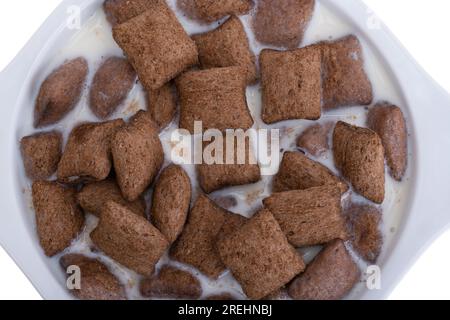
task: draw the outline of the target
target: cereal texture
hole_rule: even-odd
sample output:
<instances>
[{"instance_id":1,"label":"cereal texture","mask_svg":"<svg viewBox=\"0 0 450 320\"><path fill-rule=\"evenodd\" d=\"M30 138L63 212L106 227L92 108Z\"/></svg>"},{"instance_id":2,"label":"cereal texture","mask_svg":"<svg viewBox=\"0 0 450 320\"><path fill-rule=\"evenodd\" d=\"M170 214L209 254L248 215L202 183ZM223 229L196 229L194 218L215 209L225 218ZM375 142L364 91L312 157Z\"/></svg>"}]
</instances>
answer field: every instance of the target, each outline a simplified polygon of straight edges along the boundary
<instances>
[{"instance_id":1,"label":"cereal texture","mask_svg":"<svg viewBox=\"0 0 450 320\"><path fill-rule=\"evenodd\" d=\"M158 3L165 4L165 0L105 0L103 6L104 10L108 20L113 26L123 23L143 13L148 9L151 8L154 3Z\"/></svg>"},{"instance_id":2,"label":"cereal texture","mask_svg":"<svg viewBox=\"0 0 450 320\"><path fill-rule=\"evenodd\" d=\"M152 118L161 130L167 127L173 120L177 111L177 100L175 90L173 87L172 83L168 83L159 89L151 91L147 96L148 108L147 108Z\"/></svg>"},{"instance_id":3,"label":"cereal texture","mask_svg":"<svg viewBox=\"0 0 450 320\"><path fill-rule=\"evenodd\" d=\"M334 123L329 122L322 124L316 124L309 127L298 137L297 142L297 146L301 149L316 157L322 156L325 153L330 149L329 138L331 131L334 127Z\"/></svg>"},{"instance_id":4,"label":"cereal texture","mask_svg":"<svg viewBox=\"0 0 450 320\"><path fill-rule=\"evenodd\" d=\"M230 15L242 15L247 13L253 8L253 0L223 0L219 1L215 0L177 0L177 6L184 11L184 13L192 19L194 19L209 23L220 19Z\"/></svg>"}]
</instances>

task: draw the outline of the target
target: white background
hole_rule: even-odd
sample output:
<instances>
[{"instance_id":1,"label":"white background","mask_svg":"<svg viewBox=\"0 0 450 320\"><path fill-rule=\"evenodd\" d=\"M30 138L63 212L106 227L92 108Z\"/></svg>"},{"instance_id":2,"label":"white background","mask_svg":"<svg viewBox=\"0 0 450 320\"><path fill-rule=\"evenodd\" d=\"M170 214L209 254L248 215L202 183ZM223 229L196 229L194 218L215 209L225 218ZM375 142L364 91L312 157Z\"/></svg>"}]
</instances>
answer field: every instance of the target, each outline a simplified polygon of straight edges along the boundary
<instances>
[{"instance_id":1,"label":"white background","mask_svg":"<svg viewBox=\"0 0 450 320\"><path fill-rule=\"evenodd\" d=\"M450 0L364 0L388 26L418 61L446 90L450 92L450 42L448 34L450 27ZM425 253L391 295L391 299L450 299L450 232L447 232ZM12 1L0 1L0 37L1 41L0 60L0 71L7 65L61 0L16 0ZM0 247L0 299L42 299L30 283ZM9 211L1 214L15 214ZM10 107L2 104L2 108Z\"/></svg>"}]
</instances>

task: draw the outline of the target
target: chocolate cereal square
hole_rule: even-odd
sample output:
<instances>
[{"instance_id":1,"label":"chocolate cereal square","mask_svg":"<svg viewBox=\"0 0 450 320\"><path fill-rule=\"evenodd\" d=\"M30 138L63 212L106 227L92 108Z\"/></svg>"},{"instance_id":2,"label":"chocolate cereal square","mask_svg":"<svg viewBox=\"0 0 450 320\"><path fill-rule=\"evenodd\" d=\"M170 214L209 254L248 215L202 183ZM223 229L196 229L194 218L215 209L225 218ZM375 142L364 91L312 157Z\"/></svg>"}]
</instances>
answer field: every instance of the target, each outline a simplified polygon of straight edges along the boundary
<instances>
[{"instance_id":1,"label":"chocolate cereal square","mask_svg":"<svg viewBox=\"0 0 450 320\"><path fill-rule=\"evenodd\" d=\"M263 108L262 113L262 118L265 123L270 124L286 120L301 119L316 120L321 117L321 56L320 51L313 47L292 50L282 52L268 49L261 51L260 58Z\"/></svg>"},{"instance_id":2,"label":"chocolate cereal square","mask_svg":"<svg viewBox=\"0 0 450 320\"><path fill-rule=\"evenodd\" d=\"M228 67L197 71L193 71L187 72L178 78L176 82L179 94L181 108L180 123L180 128L188 130L192 135L194 132L194 122L201 121L203 130L214 129L224 131L227 129L250 129L254 123L247 105L246 94L246 76L242 69L238 67Z\"/></svg>"},{"instance_id":3,"label":"chocolate cereal square","mask_svg":"<svg viewBox=\"0 0 450 320\"><path fill-rule=\"evenodd\" d=\"M208 69L222 67L239 66L246 71L247 81L250 85L257 80L257 71L256 67L255 56L250 48L248 39L242 23L236 16L232 16L223 24L215 30L206 33L192 36L197 45L199 52L199 58L202 69Z\"/></svg>"},{"instance_id":4,"label":"chocolate cereal square","mask_svg":"<svg viewBox=\"0 0 450 320\"><path fill-rule=\"evenodd\" d=\"M118 25L113 28L113 34L114 38L118 44L124 51L137 73L141 82L147 91L156 90L163 86L166 83L173 79L187 68L198 63L198 54L196 46L193 40L191 40L171 10L166 4L157 1L151 4L144 13L122 24Z\"/></svg>"},{"instance_id":5,"label":"chocolate cereal square","mask_svg":"<svg viewBox=\"0 0 450 320\"><path fill-rule=\"evenodd\" d=\"M33 183L32 189L33 205L35 210L36 218L37 230L41 246L47 256L51 257L61 252L68 247L81 231L84 224L84 216L76 202L76 192L72 189L66 188L55 182L49 182L40 181Z\"/></svg>"},{"instance_id":6,"label":"chocolate cereal square","mask_svg":"<svg viewBox=\"0 0 450 320\"><path fill-rule=\"evenodd\" d=\"M242 15L247 13L253 8L253 0L223 0L219 1L215 0L177 0L177 6L188 16L192 19L201 20L199 21L210 23L230 15Z\"/></svg>"},{"instance_id":7,"label":"chocolate cereal square","mask_svg":"<svg viewBox=\"0 0 450 320\"><path fill-rule=\"evenodd\" d=\"M122 265L130 269L143 276L152 276L155 266L168 248L169 244L165 237L152 225L144 218L135 214L127 208L114 202L108 202L105 206L100 216L100 221L97 227L91 234L91 239L96 246L108 256Z\"/></svg>"},{"instance_id":8,"label":"chocolate cereal square","mask_svg":"<svg viewBox=\"0 0 450 320\"><path fill-rule=\"evenodd\" d=\"M40 133L22 138L20 144L21 152L24 166L27 177L33 180L44 180L49 178L56 172L58 164L60 160L62 151L62 136L59 132L54 131L50 132Z\"/></svg>"},{"instance_id":9,"label":"chocolate cereal square","mask_svg":"<svg viewBox=\"0 0 450 320\"><path fill-rule=\"evenodd\" d=\"M260 299L279 289L288 283L297 275L304 270L305 266L302 258L297 252L288 242L284 234L279 225L269 210L263 210L258 213L238 230L233 233L229 236L218 242L218 249L221 258L224 263L231 271L233 275L240 284L248 298L256 300Z\"/></svg>"},{"instance_id":10,"label":"chocolate cereal square","mask_svg":"<svg viewBox=\"0 0 450 320\"><path fill-rule=\"evenodd\" d=\"M160 3L165 4L165 0L105 0L103 4L103 8L107 18L110 23L114 26L125 22L135 17L140 15L150 8L155 3Z\"/></svg>"}]
</instances>

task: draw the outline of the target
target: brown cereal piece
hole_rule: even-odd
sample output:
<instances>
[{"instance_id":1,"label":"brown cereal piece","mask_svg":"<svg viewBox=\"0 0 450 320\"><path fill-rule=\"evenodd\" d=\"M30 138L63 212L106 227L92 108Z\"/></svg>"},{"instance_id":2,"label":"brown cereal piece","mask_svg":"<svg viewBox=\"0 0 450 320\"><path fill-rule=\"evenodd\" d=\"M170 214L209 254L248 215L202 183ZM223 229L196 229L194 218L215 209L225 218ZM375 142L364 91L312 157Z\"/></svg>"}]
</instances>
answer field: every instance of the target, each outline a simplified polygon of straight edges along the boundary
<instances>
[{"instance_id":1,"label":"brown cereal piece","mask_svg":"<svg viewBox=\"0 0 450 320\"><path fill-rule=\"evenodd\" d=\"M177 104L175 90L171 82L158 89L151 92L147 95L148 111L155 122L161 130L168 126L174 118L177 110Z\"/></svg>"},{"instance_id":2,"label":"brown cereal piece","mask_svg":"<svg viewBox=\"0 0 450 320\"><path fill-rule=\"evenodd\" d=\"M112 141L112 152L117 179L120 188L125 199L129 201L133 201L137 200L156 177L164 161L164 154L161 142L158 133L158 129L148 113L140 110L130 121L126 126L124 126L117 131Z\"/></svg>"},{"instance_id":3,"label":"brown cereal piece","mask_svg":"<svg viewBox=\"0 0 450 320\"><path fill-rule=\"evenodd\" d=\"M321 156L330 149L329 140L329 136L334 124L330 122L323 124L316 124L309 127L298 137L297 142L298 147L312 155L317 157Z\"/></svg>"},{"instance_id":4,"label":"brown cereal piece","mask_svg":"<svg viewBox=\"0 0 450 320\"><path fill-rule=\"evenodd\" d=\"M190 206L192 191L191 182L189 177L185 171L179 166L171 165L164 170L160 176L156 184L153 195L152 212L152 222L161 231L172 244L176 240L183 230L188 214Z\"/></svg>"},{"instance_id":5,"label":"brown cereal piece","mask_svg":"<svg viewBox=\"0 0 450 320\"><path fill-rule=\"evenodd\" d=\"M405 119L401 110L399 107L386 103L379 103L369 111L368 120L368 127L378 133L385 149L387 163L390 169L390 173L393 178L401 182L407 167L407 154L408 150L407 141L407 129Z\"/></svg>"},{"instance_id":6,"label":"brown cereal piece","mask_svg":"<svg viewBox=\"0 0 450 320\"><path fill-rule=\"evenodd\" d=\"M221 231L224 224L231 214L225 210L219 207L206 196L201 193L190 212L187 223L180 237L171 250L171 256L174 260L194 266L210 278L216 279L225 271L225 267L222 262L216 250L216 245L218 236Z\"/></svg>"},{"instance_id":7,"label":"brown cereal piece","mask_svg":"<svg viewBox=\"0 0 450 320\"><path fill-rule=\"evenodd\" d=\"M81 300L126 300L126 296L124 288L120 282L109 270L105 265L98 260L89 258L79 254L68 254L60 257L60 264L64 271L73 266L80 268L81 274L81 278L80 289L69 290L75 297Z\"/></svg>"},{"instance_id":8,"label":"brown cereal piece","mask_svg":"<svg viewBox=\"0 0 450 320\"><path fill-rule=\"evenodd\" d=\"M313 15L315 4L315 0L261 0L258 5L257 10L252 23L255 34L257 40L264 44L294 49L299 46L303 39L307 27Z\"/></svg>"},{"instance_id":9,"label":"brown cereal piece","mask_svg":"<svg viewBox=\"0 0 450 320\"><path fill-rule=\"evenodd\" d=\"M238 205L238 202L235 196L230 195L228 196L221 196L213 197L214 202L221 207L228 210Z\"/></svg>"},{"instance_id":10,"label":"brown cereal piece","mask_svg":"<svg viewBox=\"0 0 450 320\"><path fill-rule=\"evenodd\" d=\"M233 163L227 164L227 146L226 139L223 139L223 155L222 164L217 163L211 164L207 164L205 160L203 164L197 166L198 177L201 188L208 194L226 187L237 186L255 183L261 180L261 172L250 146L250 140L246 138L245 145L245 151L243 146L238 145L238 139L234 138L234 158ZM215 158L217 150L213 150L210 155ZM206 145L205 150L205 154L208 150ZM211 146L215 146L215 140Z\"/></svg>"},{"instance_id":11,"label":"brown cereal piece","mask_svg":"<svg viewBox=\"0 0 450 320\"><path fill-rule=\"evenodd\" d=\"M37 128L48 126L56 123L63 119L69 112L73 110L79 101L81 96L88 72L88 62L83 58L78 58L65 63L52 72L46 79L41 86L35 105L34 118L34 126Z\"/></svg>"},{"instance_id":12,"label":"brown cereal piece","mask_svg":"<svg viewBox=\"0 0 450 320\"><path fill-rule=\"evenodd\" d=\"M373 98L372 85L364 69L364 59L362 49L359 40L356 36L351 35L333 42L324 42L316 46L322 49L323 61L322 65L323 71L323 92L323 107L329 109L343 106L364 105L368 105L372 103Z\"/></svg>"},{"instance_id":13,"label":"brown cereal piece","mask_svg":"<svg viewBox=\"0 0 450 320\"><path fill-rule=\"evenodd\" d=\"M315 187L329 185L336 186L340 189L341 193L345 193L348 189L348 185L338 177L331 172L328 168L321 164L310 159L300 152L286 152L283 157L278 174L274 177L273 188L273 192L280 192L294 190L303 190Z\"/></svg>"},{"instance_id":14,"label":"brown cereal piece","mask_svg":"<svg viewBox=\"0 0 450 320\"><path fill-rule=\"evenodd\" d=\"M209 296L203 299L203 300L208 301L227 301L240 300L237 298L229 293L219 293L221 294L211 295Z\"/></svg>"},{"instance_id":15,"label":"brown cereal piece","mask_svg":"<svg viewBox=\"0 0 450 320\"><path fill-rule=\"evenodd\" d=\"M190 133L194 133L194 121L202 121L204 131L211 129L217 129L221 131L228 129L247 129L251 128L253 124L253 120L247 105L246 96L246 77L244 72L238 67L229 67L225 68L218 68L207 70L187 72L178 78L176 82L179 94L181 108L180 123L180 128L188 130Z\"/></svg>"},{"instance_id":16,"label":"brown cereal piece","mask_svg":"<svg viewBox=\"0 0 450 320\"><path fill-rule=\"evenodd\" d=\"M305 266L302 258L288 242L285 236L277 222L269 210L263 210L258 213L238 230L227 237L218 242L218 251L223 262L231 271L236 279L241 285L246 295L251 299L258 300L281 288L289 282L297 275L304 270Z\"/></svg>"},{"instance_id":17,"label":"brown cereal piece","mask_svg":"<svg viewBox=\"0 0 450 320\"><path fill-rule=\"evenodd\" d=\"M119 263L141 275L150 276L153 274L155 266L169 246L169 243L161 233L143 217L137 215L125 207L113 202L108 202L105 206L100 216L100 221L97 227L91 234L91 239L96 246L107 255Z\"/></svg>"},{"instance_id":18,"label":"brown cereal piece","mask_svg":"<svg viewBox=\"0 0 450 320\"><path fill-rule=\"evenodd\" d=\"M160 298L181 299L196 300L200 298L202 294L202 288L198 279L190 273L167 265L161 268L159 274L147 279L142 280L140 287L140 291L142 296L150 298Z\"/></svg>"},{"instance_id":19,"label":"brown cereal piece","mask_svg":"<svg viewBox=\"0 0 450 320\"><path fill-rule=\"evenodd\" d=\"M346 214L350 229L352 245L356 252L367 261L374 264L377 260L381 252L383 241L383 237L380 228L382 217L381 211L376 207L369 205L363 205L353 204L346 210Z\"/></svg>"},{"instance_id":20,"label":"brown cereal piece","mask_svg":"<svg viewBox=\"0 0 450 320\"><path fill-rule=\"evenodd\" d=\"M298 190L276 193L264 200L264 206L271 211L291 244L296 247L304 247L324 244L336 239L341 239L345 240L348 238L345 219L341 209L341 191L335 186L323 186L302 190Z\"/></svg>"},{"instance_id":21,"label":"brown cereal piece","mask_svg":"<svg viewBox=\"0 0 450 320\"><path fill-rule=\"evenodd\" d=\"M286 120L301 119L316 120L321 117L321 56L320 51L315 47L309 47L285 52L265 49L261 52L260 57L262 92L262 101L263 105L262 118L265 123L270 124Z\"/></svg>"},{"instance_id":22,"label":"brown cereal piece","mask_svg":"<svg viewBox=\"0 0 450 320\"><path fill-rule=\"evenodd\" d=\"M119 46L123 49L138 75L140 80L147 91L157 90L189 67L198 63L198 53L195 43L189 37L169 7L164 3L159 1L150 3L146 12L122 24L118 25L113 28L113 36Z\"/></svg>"},{"instance_id":23,"label":"brown cereal piece","mask_svg":"<svg viewBox=\"0 0 450 320\"><path fill-rule=\"evenodd\" d=\"M108 179L103 181L97 182L84 186L82 190L78 193L77 198L79 204L85 211L100 217L100 214L107 202L112 201L126 207L138 215L144 217L146 216L146 207L145 200L141 198L133 202L130 202L124 199L116 182L112 179Z\"/></svg>"},{"instance_id":24,"label":"brown cereal piece","mask_svg":"<svg viewBox=\"0 0 450 320\"><path fill-rule=\"evenodd\" d=\"M111 150L111 140L116 130L124 124L123 120L120 119L101 123L88 123L82 124L74 128L71 133L60 162L58 166L57 173L58 180L65 183L69 183L83 181L100 181L106 179L110 173L112 167Z\"/></svg>"},{"instance_id":25,"label":"brown cereal piece","mask_svg":"<svg viewBox=\"0 0 450 320\"><path fill-rule=\"evenodd\" d=\"M125 22L143 13L152 6L155 2L166 3L162 0L105 0L103 4L103 8L109 22L114 26Z\"/></svg>"},{"instance_id":26,"label":"brown cereal piece","mask_svg":"<svg viewBox=\"0 0 450 320\"><path fill-rule=\"evenodd\" d=\"M230 213L231 214L227 215L223 225L222 226L217 236L217 241L219 241L229 236L234 232L240 229L248 220L247 218L238 214L234 214Z\"/></svg>"},{"instance_id":27,"label":"brown cereal piece","mask_svg":"<svg viewBox=\"0 0 450 320\"><path fill-rule=\"evenodd\" d=\"M41 246L47 256L51 257L66 249L77 236L82 229L84 222L84 215L77 205L75 191L61 186L55 182L49 182L39 181L32 184L32 189L33 205L35 210L36 218L37 230Z\"/></svg>"},{"instance_id":28,"label":"brown cereal piece","mask_svg":"<svg viewBox=\"0 0 450 320\"><path fill-rule=\"evenodd\" d=\"M126 59L118 57L110 57L104 61L97 71L91 84L89 101L92 112L100 119L106 119L110 117L124 101L133 87L136 78L136 74L133 68Z\"/></svg>"},{"instance_id":29,"label":"brown cereal piece","mask_svg":"<svg viewBox=\"0 0 450 320\"><path fill-rule=\"evenodd\" d=\"M242 15L248 13L253 7L253 0L223 0L219 1L213 0L178 0L177 5L189 18L198 20L209 23L220 19L230 15Z\"/></svg>"},{"instance_id":30,"label":"brown cereal piece","mask_svg":"<svg viewBox=\"0 0 450 320\"><path fill-rule=\"evenodd\" d=\"M242 23L239 18L233 16L215 30L205 33L193 36L193 38L197 45L199 52L199 58L202 69L208 69L222 67L239 66L246 71L247 81L249 84L254 83L257 79L257 71L256 67L255 56L250 48L248 39Z\"/></svg>"},{"instance_id":31,"label":"brown cereal piece","mask_svg":"<svg viewBox=\"0 0 450 320\"><path fill-rule=\"evenodd\" d=\"M22 138L20 143L21 153L27 177L33 180L44 180L49 178L56 172L58 164L60 160L62 151L62 134L56 131L40 133Z\"/></svg>"},{"instance_id":32,"label":"brown cereal piece","mask_svg":"<svg viewBox=\"0 0 450 320\"><path fill-rule=\"evenodd\" d=\"M357 127L343 122L338 122L335 128L333 136L333 148L335 163L337 167L342 173L352 184L356 192L368 199L376 203L380 204L384 201L385 193L385 178L384 155L384 149L380 138L377 133L369 129Z\"/></svg>"},{"instance_id":33,"label":"brown cereal piece","mask_svg":"<svg viewBox=\"0 0 450 320\"><path fill-rule=\"evenodd\" d=\"M294 280L289 288L289 294L293 299L300 300L336 300L344 298L356 284L360 279L361 275L360 271L345 247L344 243L340 240L335 240L326 246L313 261L312 263L307 266L306 271Z\"/></svg>"}]
</instances>

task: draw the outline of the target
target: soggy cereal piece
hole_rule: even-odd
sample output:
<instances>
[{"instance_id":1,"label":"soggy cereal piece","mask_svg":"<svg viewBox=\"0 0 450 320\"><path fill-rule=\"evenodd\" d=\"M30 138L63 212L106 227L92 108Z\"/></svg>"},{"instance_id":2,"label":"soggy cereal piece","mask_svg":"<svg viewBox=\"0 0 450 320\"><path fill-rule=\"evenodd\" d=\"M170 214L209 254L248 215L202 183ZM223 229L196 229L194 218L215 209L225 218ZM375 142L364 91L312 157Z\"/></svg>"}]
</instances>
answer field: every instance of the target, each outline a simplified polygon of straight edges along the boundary
<instances>
[{"instance_id":1,"label":"soggy cereal piece","mask_svg":"<svg viewBox=\"0 0 450 320\"><path fill-rule=\"evenodd\" d=\"M321 117L321 56L320 51L315 46L289 51L279 51L264 49L260 55L260 59L262 90L262 101L263 107L262 114L262 118L265 123L270 124L286 120L301 119L316 120Z\"/></svg>"},{"instance_id":2,"label":"soggy cereal piece","mask_svg":"<svg viewBox=\"0 0 450 320\"><path fill-rule=\"evenodd\" d=\"M107 202L112 201L126 207L138 215L144 217L146 216L146 206L145 201L142 197L135 201L131 202L124 199L116 182L112 179L108 179L103 181L92 183L87 185L78 193L77 198L79 204L85 211L100 217L100 214Z\"/></svg>"},{"instance_id":3,"label":"soggy cereal piece","mask_svg":"<svg viewBox=\"0 0 450 320\"><path fill-rule=\"evenodd\" d=\"M171 82L158 89L151 92L147 95L148 111L155 122L161 130L167 127L173 120L176 114L177 110L177 99L175 89Z\"/></svg>"},{"instance_id":4,"label":"soggy cereal piece","mask_svg":"<svg viewBox=\"0 0 450 320\"><path fill-rule=\"evenodd\" d=\"M189 67L198 63L198 53L195 43L189 37L169 7L164 3L158 1L150 4L146 12L122 24L118 25L113 28L113 36L119 46L123 49L138 75L140 80L147 91L157 90Z\"/></svg>"},{"instance_id":5,"label":"soggy cereal piece","mask_svg":"<svg viewBox=\"0 0 450 320\"><path fill-rule=\"evenodd\" d=\"M298 147L312 155L317 157L321 156L330 149L329 140L329 136L332 129L334 125L332 122L328 122L324 124L316 124L309 127L298 137L297 142Z\"/></svg>"},{"instance_id":6,"label":"soggy cereal piece","mask_svg":"<svg viewBox=\"0 0 450 320\"><path fill-rule=\"evenodd\" d=\"M219 1L215 0L177 0L177 5L189 18L198 20L209 23L223 18L230 15L241 15L246 14L253 8L253 0L223 0Z\"/></svg>"},{"instance_id":7,"label":"soggy cereal piece","mask_svg":"<svg viewBox=\"0 0 450 320\"><path fill-rule=\"evenodd\" d=\"M21 139L20 145L26 176L32 180L45 180L51 177L56 172L58 164L60 160L62 151L62 134L56 131L40 133L25 137Z\"/></svg>"},{"instance_id":8,"label":"soggy cereal piece","mask_svg":"<svg viewBox=\"0 0 450 320\"><path fill-rule=\"evenodd\" d=\"M155 2L165 3L164 0L105 0L103 4L103 8L107 18L110 23L114 26L125 22L143 13L152 6Z\"/></svg>"},{"instance_id":9,"label":"soggy cereal piece","mask_svg":"<svg viewBox=\"0 0 450 320\"><path fill-rule=\"evenodd\" d=\"M254 52L250 49L248 38L243 25L239 18L233 16L215 30L205 33L193 36L193 38L197 45L199 52L199 58L202 69L208 69L222 67L239 66L246 71L247 81L250 85L257 80L257 72Z\"/></svg>"},{"instance_id":10,"label":"soggy cereal piece","mask_svg":"<svg viewBox=\"0 0 450 320\"><path fill-rule=\"evenodd\" d=\"M385 193L385 180L384 149L381 140L377 133L369 129L358 127L339 121L335 128L333 136L333 148L335 163L337 167L342 173L352 184L356 192L368 199L376 203L380 204L384 201Z\"/></svg>"},{"instance_id":11,"label":"soggy cereal piece","mask_svg":"<svg viewBox=\"0 0 450 320\"><path fill-rule=\"evenodd\" d=\"M238 201L235 196L230 195L228 196L221 196L213 197L213 201L218 205L223 208L228 210L238 205Z\"/></svg>"},{"instance_id":12,"label":"soggy cereal piece","mask_svg":"<svg viewBox=\"0 0 450 320\"><path fill-rule=\"evenodd\" d=\"M134 85L136 77L136 74L133 68L126 59L118 57L111 57L104 61L96 73L92 82L90 92L90 107L93 113L100 119L106 119L110 117L125 100Z\"/></svg>"},{"instance_id":13,"label":"soggy cereal piece","mask_svg":"<svg viewBox=\"0 0 450 320\"><path fill-rule=\"evenodd\" d=\"M88 72L88 62L83 58L78 58L65 63L52 72L46 79L41 86L35 105L34 118L34 126L37 128L48 126L56 123L63 119L69 112L73 110L78 103L80 99L85 83Z\"/></svg>"},{"instance_id":14,"label":"soggy cereal piece","mask_svg":"<svg viewBox=\"0 0 450 320\"><path fill-rule=\"evenodd\" d=\"M369 111L368 120L368 126L380 135L385 150L387 162L390 169L390 173L393 178L401 182L407 167L407 155L408 151L407 140L407 129L404 115L399 107L386 103L379 103Z\"/></svg>"},{"instance_id":15,"label":"soggy cereal piece","mask_svg":"<svg viewBox=\"0 0 450 320\"><path fill-rule=\"evenodd\" d=\"M383 241L383 236L381 232L380 226L382 218L382 215L380 210L374 206L366 205L353 204L345 211L350 228L352 246L359 255L369 262L375 264L381 252Z\"/></svg>"},{"instance_id":16,"label":"soggy cereal piece","mask_svg":"<svg viewBox=\"0 0 450 320\"><path fill-rule=\"evenodd\" d=\"M356 36L351 35L333 42L323 42L316 46L322 49L323 59L322 64L323 72L323 107L330 109L344 106L363 105L368 105L372 103L373 98L372 85L364 69L364 59L362 49L359 40Z\"/></svg>"},{"instance_id":17,"label":"soggy cereal piece","mask_svg":"<svg viewBox=\"0 0 450 320\"><path fill-rule=\"evenodd\" d=\"M80 289L69 290L75 297L81 300L126 300L126 294L123 286L117 278L109 270L103 263L96 259L92 259L79 254L68 254L60 257L60 264L65 272L72 266L78 267L81 272L81 278Z\"/></svg>"},{"instance_id":18,"label":"soggy cereal piece","mask_svg":"<svg viewBox=\"0 0 450 320\"><path fill-rule=\"evenodd\" d=\"M191 265L198 269L210 278L216 279L225 271L225 267L222 262L216 249L217 238L223 226L232 214L219 207L206 196L201 193L190 212L187 223L180 237L171 250L171 256L174 260Z\"/></svg>"},{"instance_id":19,"label":"soggy cereal piece","mask_svg":"<svg viewBox=\"0 0 450 320\"><path fill-rule=\"evenodd\" d=\"M81 231L84 224L84 216L76 202L76 195L74 190L64 187L54 182L47 182L40 181L33 183L32 189L33 205L35 210L36 218L37 230L41 246L47 256L51 257L59 253L68 247Z\"/></svg>"},{"instance_id":20,"label":"soggy cereal piece","mask_svg":"<svg viewBox=\"0 0 450 320\"><path fill-rule=\"evenodd\" d=\"M248 298L256 300L260 299L279 289L288 283L297 275L304 270L305 266L302 258L288 242L285 236L277 222L269 210L263 210L258 213L238 230L218 242L218 251L223 262L231 271L236 279L241 285Z\"/></svg>"},{"instance_id":21,"label":"soggy cereal piece","mask_svg":"<svg viewBox=\"0 0 450 320\"><path fill-rule=\"evenodd\" d=\"M153 224L157 227L172 244L176 240L183 230L188 214L190 206L192 191L191 182L189 177L185 171L179 166L171 165L162 172L156 184L153 194L152 210L151 211Z\"/></svg>"},{"instance_id":22,"label":"soggy cereal piece","mask_svg":"<svg viewBox=\"0 0 450 320\"><path fill-rule=\"evenodd\" d=\"M321 164L310 159L300 152L286 152L283 157L278 174L274 177L273 188L273 192L280 192L294 190L303 190L315 187L329 185L336 186L340 189L341 193L345 193L348 189L348 185L341 179L332 173L328 168Z\"/></svg>"},{"instance_id":23,"label":"soggy cereal piece","mask_svg":"<svg viewBox=\"0 0 450 320\"><path fill-rule=\"evenodd\" d=\"M74 128L71 133L67 144L57 170L57 176L59 181L66 183L70 183L84 181L100 181L106 179L109 175L112 167L111 150L111 140L116 130L124 124L123 120L120 119L101 123L88 123L82 124Z\"/></svg>"},{"instance_id":24,"label":"soggy cereal piece","mask_svg":"<svg viewBox=\"0 0 450 320\"><path fill-rule=\"evenodd\" d=\"M227 164L227 152L226 139L223 139L223 155L222 164L215 163L213 164L207 164L204 158L203 164L197 166L198 179L201 188L208 194L226 187L246 185L255 183L261 180L261 171L252 151L250 147L249 139L246 139L245 148L238 145L238 139L234 139L234 158L233 163ZM219 161L220 159L218 150L214 150L210 154Z\"/></svg>"},{"instance_id":25,"label":"soggy cereal piece","mask_svg":"<svg viewBox=\"0 0 450 320\"><path fill-rule=\"evenodd\" d=\"M271 211L286 236L291 244L296 247L304 247L325 244L335 239L341 239L346 240L348 237L345 219L341 209L341 193L338 187L334 186L323 186L302 190L298 190L276 193L264 200L264 207Z\"/></svg>"},{"instance_id":26,"label":"soggy cereal piece","mask_svg":"<svg viewBox=\"0 0 450 320\"><path fill-rule=\"evenodd\" d=\"M307 27L313 15L315 4L315 0L260 0L257 9L256 14L253 20L253 27L255 34L257 40L264 44L272 45L280 47L284 47L293 49L299 46L303 39Z\"/></svg>"},{"instance_id":27,"label":"soggy cereal piece","mask_svg":"<svg viewBox=\"0 0 450 320\"><path fill-rule=\"evenodd\" d=\"M112 141L112 152L117 179L120 188L125 199L129 201L136 201L153 181L157 175L164 161L164 154L161 142L158 133L158 129L148 112L139 111L130 121L126 126L124 126L117 131Z\"/></svg>"},{"instance_id":28,"label":"soggy cereal piece","mask_svg":"<svg viewBox=\"0 0 450 320\"><path fill-rule=\"evenodd\" d=\"M176 82L179 94L181 108L180 123L180 128L188 130L192 135L194 132L194 121L202 121L204 131L211 129L217 129L221 131L228 129L250 129L254 123L247 105L246 94L246 76L240 67L228 67L197 71L188 71L178 78Z\"/></svg>"},{"instance_id":29,"label":"soggy cereal piece","mask_svg":"<svg viewBox=\"0 0 450 320\"><path fill-rule=\"evenodd\" d=\"M289 287L289 295L296 300L336 300L344 298L357 283L360 279L361 275L358 267L347 250L342 240L335 240L326 246L306 269L305 272L295 279Z\"/></svg>"},{"instance_id":30,"label":"soggy cereal piece","mask_svg":"<svg viewBox=\"0 0 450 320\"><path fill-rule=\"evenodd\" d=\"M168 242L162 234L151 224L144 218L137 215L129 209L114 202L108 202L102 211L99 223L97 227L91 234L91 239L96 246L108 256L122 265L130 269L143 276L150 276L154 273L154 268L169 246Z\"/></svg>"},{"instance_id":31,"label":"soggy cereal piece","mask_svg":"<svg viewBox=\"0 0 450 320\"><path fill-rule=\"evenodd\" d=\"M161 268L158 275L154 275L153 277L142 280L140 287L140 291L143 296L149 298L182 299L191 300L198 300L202 294L202 288L198 279L190 273L171 266L166 265Z\"/></svg>"}]
</instances>

